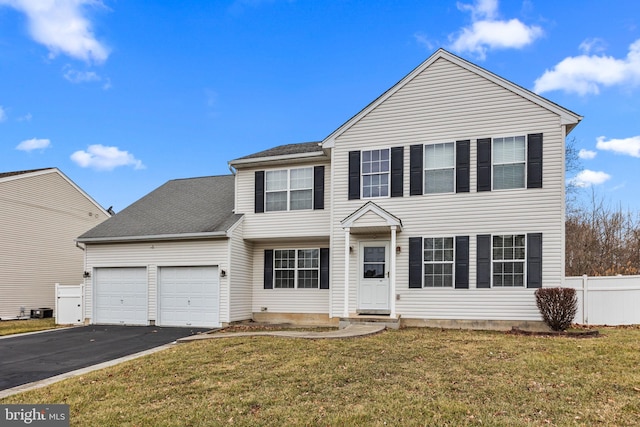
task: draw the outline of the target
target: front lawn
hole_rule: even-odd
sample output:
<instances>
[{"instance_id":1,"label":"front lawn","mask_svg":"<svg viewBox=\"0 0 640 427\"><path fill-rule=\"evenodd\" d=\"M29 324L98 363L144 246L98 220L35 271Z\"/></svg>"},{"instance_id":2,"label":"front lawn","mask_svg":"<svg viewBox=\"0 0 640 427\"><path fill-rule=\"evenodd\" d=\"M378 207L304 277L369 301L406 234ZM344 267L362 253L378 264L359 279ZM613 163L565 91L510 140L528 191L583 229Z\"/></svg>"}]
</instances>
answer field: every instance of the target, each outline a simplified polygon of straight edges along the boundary
<instances>
[{"instance_id":1,"label":"front lawn","mask_svg":"<svg viewBox=\"0 0 640 427\"><path fill-rule=\"evenodd\" d=\"M31 332L56 328L55 319L51 318L44 319L13 320L0 321L0 336Z\"/></svg>"},{"instance_id":2,"label":"front lawn","mask_svg":"<svg viewBox=\"0 0 640 427\"><path fill-rule=\"evenodd\" d=\"M113 367L5 399L1 403L67 403L71 405L71 424L79 426L254 425L400 426L415 425L639 425L640 415L640 328L604 329L600 338L577 339L562 337L516 336L505 333L430 329L412 329L389 331L370 337L342 340L308 340L267 337L245 337L191 342Z\"/></svg>"}]
</instances>

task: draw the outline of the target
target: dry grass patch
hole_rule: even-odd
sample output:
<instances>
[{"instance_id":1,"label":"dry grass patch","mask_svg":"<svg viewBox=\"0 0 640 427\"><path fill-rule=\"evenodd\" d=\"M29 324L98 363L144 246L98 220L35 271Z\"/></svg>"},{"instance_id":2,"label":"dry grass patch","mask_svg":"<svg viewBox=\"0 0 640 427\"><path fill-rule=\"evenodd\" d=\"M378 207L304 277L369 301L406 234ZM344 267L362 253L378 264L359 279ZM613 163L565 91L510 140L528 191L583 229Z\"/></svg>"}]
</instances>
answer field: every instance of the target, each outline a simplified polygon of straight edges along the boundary
<instances>
[{"instance_id":1,"label":"dry grass patch","mask_svg":"<svg viewBox=\"0 0 640 427\"><path fill-rule=\"evenodd\" d=\"M344 340L309 340L268 337L244 337L192 342L136 360L37 390L5 399L0 403L70 403L72 425L90 426L121 425L125 426L256 425L500 425L639 425L640 418L640 329L607 329L600 338L578 340L559 337L539 337L517 336L496 332L425 329L405 329L363 338Z\"/></svg>"},{"instance_id":2,"label":"dry grass patch","mask_svg":"<svg viewBox=\"0 0 640 427\"><path fill-rule=\"evenodd\" d=\"M0 336L16 334L57 328L62 326L55 325L55 319L51 318L47 318L45 319L12 320L4 321L0 321Z\"/></svg>"}]
</instances>

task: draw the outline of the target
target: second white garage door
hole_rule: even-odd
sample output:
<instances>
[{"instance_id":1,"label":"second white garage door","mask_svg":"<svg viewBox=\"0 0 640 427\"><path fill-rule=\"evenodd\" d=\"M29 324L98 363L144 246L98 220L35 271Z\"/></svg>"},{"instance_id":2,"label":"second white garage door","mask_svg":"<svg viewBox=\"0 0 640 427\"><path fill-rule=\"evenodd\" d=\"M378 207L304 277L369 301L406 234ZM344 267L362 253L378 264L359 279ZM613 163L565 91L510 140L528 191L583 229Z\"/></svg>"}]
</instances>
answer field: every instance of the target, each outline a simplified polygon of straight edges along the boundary
<instances>
[{"instance_id":1,"label":"second white garage door","mask_svg":"<svg viewBox=\"0 0 640 427\"><path fill-rule=\"evenodd\" d=\"M219 327L219 289L218 268L213 266L199 266L197 267L160 267L158 273L158 290L159 308L158 325L165 326Z\"/></svg>"}]
</instances>

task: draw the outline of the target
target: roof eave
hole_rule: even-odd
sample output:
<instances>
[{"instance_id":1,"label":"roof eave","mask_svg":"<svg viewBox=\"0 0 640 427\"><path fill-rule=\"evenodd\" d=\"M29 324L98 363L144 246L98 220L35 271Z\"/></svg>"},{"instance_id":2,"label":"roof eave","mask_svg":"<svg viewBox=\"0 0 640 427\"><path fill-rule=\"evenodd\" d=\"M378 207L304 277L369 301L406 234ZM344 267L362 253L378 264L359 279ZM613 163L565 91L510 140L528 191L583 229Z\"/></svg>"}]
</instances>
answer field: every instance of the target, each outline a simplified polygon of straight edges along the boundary
<instances>
[{"instance_id":1,"label":"roof eave","mask_svg":"<svg viewBox=\"0 0 640 427\"><path fill-rule=\"evenodd\" d=\"M79 238L75 240L80 243L107 243L130 242L162 241L189 240L207 239L216 238L223 238L228 237L227 231L217 231L215 232L193 233L167 234L132 236L98 237Z\"/></svg>"},{"instance_id":2,"label":"roof eave","mask_svg":"<svg viewBox=\"0 0 640 427\"><path fill-rule=\"evenodd\" d=\"M313 151L315 152L300 153L274 156L261 157L233 160L228 162L229 166L236 168L240 167L240 168L244 167L257 166L265 164L284 163L299 161L312 161L318 158L323 157L328 158L324 151Z\"/></svg>"}]
</instances>

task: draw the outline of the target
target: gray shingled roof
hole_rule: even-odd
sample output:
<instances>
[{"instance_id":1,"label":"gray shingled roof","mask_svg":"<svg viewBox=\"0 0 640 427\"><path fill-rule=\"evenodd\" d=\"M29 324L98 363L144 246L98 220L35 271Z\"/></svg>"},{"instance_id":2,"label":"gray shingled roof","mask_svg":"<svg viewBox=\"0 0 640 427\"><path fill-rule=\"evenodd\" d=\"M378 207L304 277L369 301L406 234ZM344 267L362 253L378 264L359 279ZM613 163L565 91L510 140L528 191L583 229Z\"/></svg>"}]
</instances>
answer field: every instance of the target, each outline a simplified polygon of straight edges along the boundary
<instances>
[{"instance_id":1,"label":"gray shingled roof","mask_svg":"<svg viewBox=\"0 0 640 427\"><path fill-rule=\"evenodd\" d=\"M18 171L0 173L0 178L3 178L12 176L25 174L35 172L46 170L55 169L53 168L40 168L42 169L37 169Z\"/></svg>"},{"instance_id":2,"label":"gray shingled roof","mask_svg":"<svg viewBox=\"0 0 640 427\"><path fill-rule=\"evenodd\" d=\"M234 175L219 176L171 180L134 203L119 213L80 236L79 241L128 239L140 237L175 235L185 234L225 232L240 219L241 215L234 214Z\"/></svg>"},{"instance_id":3,"label":"gray shingled roof","mask_svg":"<svg viewBox=\"0 0 640 427\"><path fill-rule=\"evenodd\" d=\"M232 160L231 163L235 161L248 159L279 156L305 153L318 152L322 151L321 142L306 142L300 143L282 145L269 149L252 154Z\"/></svg>"}]
</instances>

